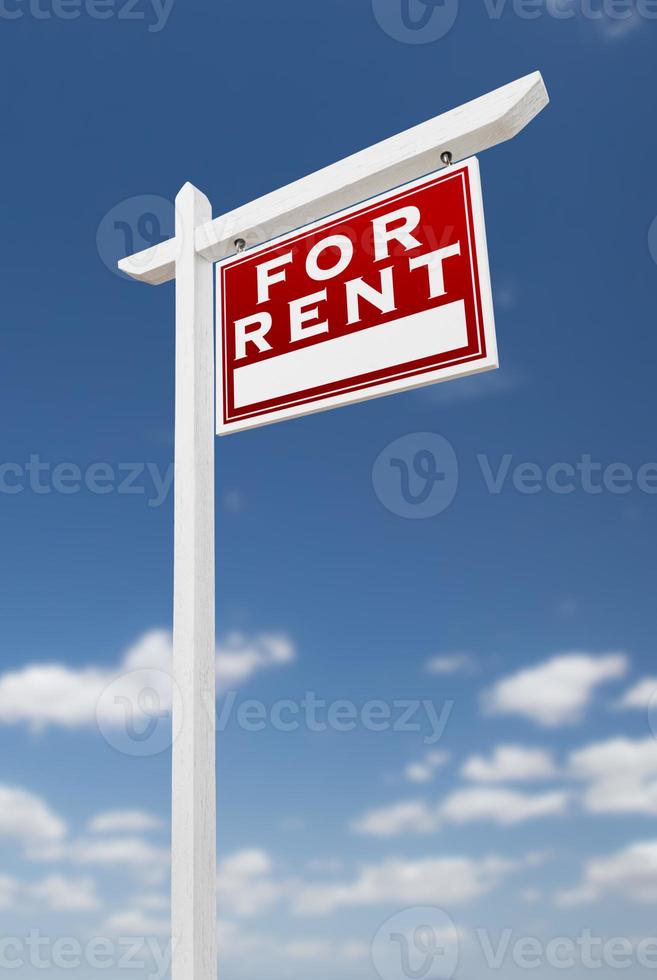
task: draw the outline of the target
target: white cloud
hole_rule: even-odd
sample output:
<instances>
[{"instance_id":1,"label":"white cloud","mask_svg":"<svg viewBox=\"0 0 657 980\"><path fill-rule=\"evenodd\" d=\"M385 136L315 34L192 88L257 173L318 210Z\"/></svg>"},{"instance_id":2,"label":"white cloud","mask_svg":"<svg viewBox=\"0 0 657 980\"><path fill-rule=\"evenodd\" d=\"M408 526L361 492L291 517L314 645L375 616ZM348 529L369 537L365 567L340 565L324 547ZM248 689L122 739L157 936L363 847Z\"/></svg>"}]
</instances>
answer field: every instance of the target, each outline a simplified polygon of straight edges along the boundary
<instances>
[{"instance_id":1,"label":"white cloud","mask_svg":"<svg viewBox=\"0 0 657 980\"><path fill-rule=\"evenodd\" d=\"M570 773L575 777L588 783L582 798L582 805L591 813L638 813L648 815L657 815L657 741L651 737L639 740L619 737L587 746L570 754L568 762Z\"/></svg>"},{"instance_id":2,"label":"white cloud","mask_svg":"<svg viewBox=\"0 0 657 980\"><path fill-rule=\"evenodd\" d=\"M332 941L319 938L315 939L311 938L297 939L290 941L273 941L270 937L262 949L270 956L295 961L311 963L331 962L335 959L366 962L369 958L370 950L368 944L356 942L346 942L336 943Z\"/></svg>"},{"instance_id":3,"label":"white cloud","mask_svg":"<svg viewBox=\"0 0 657 980\"><path fill-rule=\"evenodd\" d=\"M426 754L423 759L408 764L404 771L404 776L406 780L415 783L427 783L432 780L436 772L448 762L450 757L449 752L439 751L434 751Z\"/></svg>"},{"instance_id":4,"label":"white cloud","mask_svg":"<svg viewBox=\"0 0 657 980\"><path fill-rule=\"evenodd\" d=\"M48 876L39 881L29 883L7 875L0 875L0 909L12 909L33 910L37 907L57 912L78 912L93 911L100 907L101 903L96 891L96 884L91 878L72 878L61 875Z\"/></svg>"},{"instance_id":5,"label":"white cloud","mask_svg":"<svg viewBox=\"0 0 657 980\"><path fill-rule=\"evenodd\" d=\"M605 17L599 24L595 22L605 41L614 42L620 40L644 27L646 22L638 10L627 10L628 16L620 19L616 18Z\"/></svg>"},{"instance_id":6,"label":"white cloud","mask_svg":"<svg viewBox=\"0 0 657 980\"><path fill-rule=\"evenodd\" d=\"M83 724L90 724L93 720L96 701L110 679L110 675L97 668L85 668L76 670L57 664L35 664L0 676L0 721L7 723L28 722L34 730L39 730L49 724L56 724L71 728Z\"/></svg>"},{"instance_id":7,"label":"white cloud","mask_svg":"<svg viewBox=\"0 0 657 980\"><path fill-rule=\"evenodd\" d=\"M325 940L303 939L280 944L277 951L279 955L291 959L311 962L325 960L330 956L332 951L331 944Z\"/></svg>"},{"instance_id":8,"label":"white cloud","mask_svg":"<svg viewBox=\"0 0 657 980\"><path fill-rule=\"evenodd\" d=\"M103 839L83 839L76 841L69 847L68 852L70 858L74 863L111 866L120 865L140 867L149 865L168 864L170 860L170 854L168 848L157 847L139 837L122 837Z\"/></svg>"},{"instance_id":9,"label":"white cloud","mask_svg":"<svg viewBox=\"0 0 657 980\"><path fill-rule=\"evenodd\" d=\"M271 856L260 848L251 848L228 855L219 862L217 880L219 907L222 917L262 921L263 914L278 905L283 905L299 915L320 915L342 907L404 903L466 903L494 888L507 875L521 864L492 856L477 861L466 857L433 857L413 862L391 858L380 863L361 867L353 878L345 881L333 877L316 880L280 877ZM296 936L294 942L311 942L305 932L302 937ZM349 956L346 946L339 955ZM240 927L240 936L245 937Z\"/></svg>"},{"instance_id":10,"label":"white cloud","mask_svg":"<svg viewBox=\"0 0 657 980\"><path fill-rule=\"evenodd\" d=\"M171 923L169 916L156 916L150 915L138 908L128 908L108 916L103 923L103 930L111 935L124 935L138 937L166 936L170 933Z\"/></svg>"},{"instance_id":11,"label":"white cloud","mask_svg":"<svg viewBox=\"0 0 657 980\"><path fill-rule=\"evenodd\" d=\"M0 910L9 909L15 906L17 899L17 894L19 886L19 882L11 876L4 874L0 874Z\"/></svg>"},{"instance_id":12,"label":"white cloud","mask_svg":"<svg viewBox=\"0 0 657 980\"><path fill-rule=\"evenodd\" d=\"M149 892L139 895L135 899L135 904L139 907L151 911L163 911L168 912L170 909L170 895L156 892Z\"/></svg>"},{"instance_id":13,"label":"white cloud","mask_svg":"<svg viewBox=\"0 0 657 980\"><path fill-rule=\"evenodd\" d=\"M96 717L96 706L102 693L111 682L123 677L124 694L134 704L138 699L133 688L134 678L130 676L133 671L146 669L153 670L152 683L164 709L171 704L170 683L164 674L170 667L170 638L166 631L155 630L146 634L127 652L119 665L112 669L89 667L76 669L57 664L34 664L17 671L0 675L0 723L26 723L35 731L40 731L51 725L73 728L92 725ZM115 713L114 720L120 724L123 720L121 707L113 697L109 703Z\"/></svg>"},{"instance_id":14,"label":"white cloud","mask_svg":"<svg viewBox=\"0 0 657 980\"><path fill-rule=\"evenodd\" d=\"M137 937L166 936L170 934L171 925L170 912L170 895L158 892L146 892L136 896L124 907L108 916L103 923L103 930L111 935L129 935Z\"/></svg>"},{"instance_id":15,"label":"white cloud","mask_svg":"<svg viewBox=\"0 0 657 980\"><path fill-rule=\"evenodd\" d=\"M657 678L648 677L642 679L626 691L618 703L618 707L622 709L634 709L647 711L653 701L657 699Z\"/></svg>"},{"instance_id":16,"label":"white cloud","mask_svg":"<svg viewBox=\"0 0 657 980\"><path fill-rule=\"evenodd\" d=\"M339 944L337 948L337 956L350 960L368 960L371 952L369 944L356 940Z\"/></svg>"},{"instance_id":17,"label":"white cloud","mask_svg":"<svg viewBox=\"0 0 657 980\"><path fill-rule=\"evenodd\" d=\"M287 936L275 936L262 931L262 921L259 917L247 923L226 919L222 908L222 916L217 922L217 935L222 959L230 968L234 963L242 966L247 960L250 971L268 975L272 973L272 963L276 964L274 972L278 973L282 964L287 967L286 975L301 976L295 967L320 962L368 962L369 944L362 942L312 936L297 929ZM167 914L152 914L156 912L167 913L167 908L154 896L135 896L128 906L109 914L102 925L104 933L111 936L130 936L143 939L154 937L165 940L170 931L170 920ZM240 856L234 854L230 859L233 866L244 865ZM141 949L144 955L148 953L148 946ZM247 857L246 866L250 863Z\"/></svg>"},{"instance_id":18,"label":"white cloud","mask_svg":"<svg viewBox=\"0 0 657 980\"><path fill-rule=\"evenodd\" d=\"M241 850L233 853L222 859L219 865L220 875L240 877L251 879L256 876L268 875L273 870L273 862L269 855L261 849L254 848Z\"/></svg>"},{"instance_id":19,"label":"white cloud","mask_svg":"<svg viewBox=\"0 0 657 980\"><path fill-rule=\"evenodd\" d=\"M570 908L590 903L596 900L598 896L596 892L592 887L583 884L571 889L565 889L557 891L554 899L557 906L564 908Z\"/></svg>"},{"instance_id":20,"label":"white cloud","mask_svg":"<svg viewBox=\"0 0 657 980\"><path fill-rule=\"evenodd\" d=\"M450 675L460 673L472 673L475 668L475 662L473 657L467 653L454 653L456 654L438 655L433 657L426 663L425 668L429 673L436 675Z\"/></svg>"},{"instance_id":21,"label":"white cloud","mask_svg":"<svg viewBox=\"0 0 657 980\"><path fill-rule=\"evenodd\" d=\"M406 833L422 834L435 832L438 828L440 823L436 809L430 807L422 801L407 801L368 811L351 825L355 832L366 835L380 837L391 837Z\"/></svg>"},{"instance_id":22,"label":"white cloud","mask_svg":"<svg viewBox=\"0 0 657 980\"><path fill-rule=\"evenodd\" d=\"M350 825L356 833L383 838L407 834L428 834L437 832L445 823L462 824L477 821L488 821L501 825L515 825L532 819L560 815L566 811L569 798L567 793L560 791L541 794L528 794L505 788L471 787L454 792L441 803L431 806L422 801L407 801L369 811Z\"/></svg>"},{"instance_id":23,"label":"white cloud","mask_svg":"<svg viewBox=\"0 0 657 980\"><path fill-rule=\"evenodd\" d=\"M218 651L216 665L217 678L220 684L240 684L258 671L269 668L289 664L295 660L295 648L289 638L283 635L265 634L250 638L238 633L232 633Z\"/></svg>"},{"instance_id":24,"label":"white cloud","mask_svg":"<svg viewBox=\"0 0 657 980\"><path fill-rule=\"evenodd\" d=\"M337 909L360 906L375 906L393 903L398 907L406 905L433 904L448 906L466 904L495 888L514 867L513 863L494 857L477 860L465 857L430 857L413 861L390 858L379 864L363 866L354 879L341 883L305 885L294 892L294 910L300 915L319 915L332 912Z\"/></svg>"},{"instance_id":25,"label":"white cloud","mask_svg":"<svg viewBox=\"0 0 657 980\"><path fill-rule=\"evenodd\" d=\"M614 42L619 41L646 25L646 21L635 3L602 3L586 9L581 3L573 3L570 10L564 0L546 0L546 10L552 16L560 20L565 16L574 21L576 17L584 27L594 32L605 42Z\"/></svg>"},{"instance_id":26,"label":"white cloud","mask_svg":"<svg viewBox=\"0 0 657 980\"><path fill-rule=\"evenodd\" d=\"M474 787L454 792L443 804L439 812L444 819L453 823L460 824L474 821L487 820L503 825L514 825L533 819L564 814L568 804L568 793L557 791L541 794L529 794L503 788Z\"/></svg>"},{"instance_id":27,"label":"white cloud","mask_svg":"<svg viewBox=\"0 0 657 980\"><path fill-rule=\"evenodd\" d=\"M35 861L58 863L68 862L73 864L115 868L127 868L142 871L156 870L161 873L170 861L170 853L167 848L157 847L139 837L122 836L114 838L82 838L75 840L33 846L28 851L28 857Z\"/></svg>"},{"instance_id":28,"label":"white cloud","mask_svg":"<svg viewBox=\"0 0 657 980\"><path fill-rule=\"evenodd\" d=\"M636 775L651 775L657 773L657 741L651 737L635 740L624 737L618 737L601 742L593 743L569 754L569 765L574 774L581 777L597 779L622 775L630 772Z\"/></svg>"},{"instance_id":29,"label":"white cloud","mask_svg":"<svg viewBox=\"0 0 657 980\"><path fill-rule=\"evenodd\" d=\"M454 380L450 385L434 385L424 389L425 397L433 402L448 405L458 405L490 396L494 396L512 391L523 384L524 379L518 371L507 366L502 370L492 371L476 376L468 376Z\"/></svg>"},{"instance_id":30,"label":"white cloud","mask_svg":"<svg viewBox=\"0 0 657 980\"><path fill-rule=\"evenodd\" d=\"M268 854L261 849L244 849L226 857L218 865L217 882L220 908L237 917L249 917L258 915L280 901L288 893L288 883L276 880L273 876L274 866Z\"/></svg>"},{"instance_id":31,"label":"white cloud","mask_svg":"<svg viewBox=\"0 0 657 980\"><path fill-rule=\"evenodd\" d=\"M295 929L292 937L275 936L261 931L257 922L252 929L242 924L221 918L218 922L219 947L225 960L227 956L242 965L247 957L251 972L272 975L272 964L276 963L274 970L278 975L280 964L285 963L285 976L305 976L307 968L300 974L296 968L299 964L342 961L353 963L359 960L368 962L370 950L369 944L361 941L347 940L336 941L332 938L309 936L304 929L303 936Z\"/></svg>"},{"instance_id":32,"label":"white cloud","mask_svg":"<svg viewBox=\"0 0 657 980\"><path fill-rule=\"evenodd\" d=\"M624 676L628 668L628 658L622 654L595 656L583 653L568 653L556 656L546 662L522 670L497 682L489 691L485 692L483 700L484 706L489 714L510 714L524 717L546 727L574 724L580 720L589 704L597 687L603 683Z\"/></svg>"},{"instance_id":33,"label":"white cloud","mask_svg":"<svg viewBox=\"0 0 657 980\"><path fill-rule=\"evenodd\" d=\"M45 905L49 909L55 911L91 911L97 909L100 905L100 901L97 895L95 882L89 878L70 878L60 875L53 875L45 878L29 888L29 895Z\"/></svg>"},{"instance_id":34,"label":"white cloud","mask_svg":"<svg viewBox=\"0 0 657 980\"><path fill-rule=\"evenodd\" d=\"M163 821L141 810L114 810L98 814L89 822L88 827L89 832L95 834L120 833L138 833L158 829L163 826Z\"/></svg>"},{"instance_id":35,"label":"white cloud","mask_svg":"<svg viewBox=\"0 0 657 980\"><path fill-rule=\"evenodd\" d=\"M595 901L610 893L615 899L626 898L637 902L651 904L657 901L657 839L633 843L614 854L589 860L586 864L581 882L573 889L559 892L556 897L557 904L568 907Z\"/></svg>"},{"instance_id":36,"label":"white cloud","mask_svg":"<svg viewBox=\"0 0 657 980\"><path fill-rule=\"evenodd\" d=\"M651 737L640 739L617 737L593 743L569 753L563 773L582 785L576 800L583 809L592 814L638 814L657 817L657 740ZM416 802L413 810L399 805L365 815L356 826L362 832L388 836L398 833L436 830L444 822L466 822L472 820L491 820L498 823L511 824L538 817L565 812L571 794L560 791L535 795L519 793L502 786L494 788L480 786L456 791L435 809ZM554 761L548 753L508 746L497 748L489 759L475 756L466 761L461 774L479 783L510 782L514 776L518 779L548 778L555 775Z\"/></svg>"},{"instance_id":37,"label":"white cloud","mask_svg":"<svg viewBox=\"0 0 657 980\"><path fill-rule=\"evenodd\" d=\"M306 867L311 873L329 875L334 875L340 873L343 869L343 862L338 858L313 858L308 861Z\"/></svg>"},{"instance_id":38,"label":"white cloud","mask_svg":"<svg viewBox=\"0 0 657 980\"><path fill-rule=\"evenodd\" d=\"M165 630L151 630L138 639L114 668L92 667L73 668L60 664L33 664L0 676L0 722L7 724L25 723L35 732L41 731L51 725L72 729L94 725L99 710L105 724L125 725L125 702L138 707L141 703L140 695L145 683L156 692L161 710L168 711L171 705L171 634ZM216 664L217 680L220 686L241 683L258 671L287 664L295 659L294 645L284 635L266 634L249 637L235 633L230 635L217 651ZM114 684L111 698L100 699L109 684Z\"/></svg>"},{"instance_id":39,"label":"white cloud","mask_svg":"<svg viewBox=\"0 0 657 980\"><path fill-rule=\"evenodd\" d=\"M67 829L63 820L59 818L41 798L23 789L0 784L0 837L7 837L21 842L27 845L60 841L65 836Z\"/></svg>"},{"instance_id":40,"label":"white cloud","mask_svg":"<svg viewBox=\"0 0 657 980\"><path fill-rule=\"evenodd\" d=\"M553 778L558 774L551 753L542 749L529 748L518 745L501 745L496 748L491 757L471 756L462 767L462 774L464 778L479 782L493 783L531 781Z\"/></svg>"}]
</instances>

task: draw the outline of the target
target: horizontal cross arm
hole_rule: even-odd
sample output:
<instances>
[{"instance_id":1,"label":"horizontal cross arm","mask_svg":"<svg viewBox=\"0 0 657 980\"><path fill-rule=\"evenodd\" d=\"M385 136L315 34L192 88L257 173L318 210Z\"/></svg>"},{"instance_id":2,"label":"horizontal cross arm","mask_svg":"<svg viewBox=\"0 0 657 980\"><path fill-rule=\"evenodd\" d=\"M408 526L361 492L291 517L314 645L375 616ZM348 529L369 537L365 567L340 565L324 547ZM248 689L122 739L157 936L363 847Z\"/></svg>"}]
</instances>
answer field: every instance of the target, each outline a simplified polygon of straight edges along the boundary
<instances>
[{"instance_id":1,"label":"horizontal cross arm","mask_svg":"<svg viewBox=\"0 0 657 980\"><path fill-rule=\"evenodd\" d=\"M471 156L514 137L548 104L549 98L540 72L535 72L490 93L372 146L206 223L196 230L196 252L213 263L234 253L236 239L243 239L249 247L260 244L442 167L441 153L449 151L455 161ZM154 285L175 278L176 240L171 239L152 248L121 259L119 268L134 278Z\"/></svg>"}]
</instances>

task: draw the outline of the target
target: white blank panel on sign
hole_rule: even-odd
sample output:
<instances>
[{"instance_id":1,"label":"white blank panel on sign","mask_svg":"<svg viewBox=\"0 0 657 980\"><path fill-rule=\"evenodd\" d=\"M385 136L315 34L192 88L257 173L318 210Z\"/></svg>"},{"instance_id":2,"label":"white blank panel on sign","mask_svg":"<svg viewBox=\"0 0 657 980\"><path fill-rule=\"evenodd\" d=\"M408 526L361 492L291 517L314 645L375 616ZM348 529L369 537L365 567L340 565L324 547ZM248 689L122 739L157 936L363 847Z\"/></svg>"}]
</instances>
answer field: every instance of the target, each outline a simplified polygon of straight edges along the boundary
<instances>
[{"instance_id":1,"label":"white blank panel on sign","mask_svg":"<svg viewBox=\"0 0 657 980\"><path fill-rule=\"evenodd\" d=\"M465 346L467 342L465 307L462 300L449 305L417 314L288 353L235 369L235 406L240 407L264 399L274 399L297 391L300 376L308 387L320 387L342 379L347 365L350 373L359 375L392 367L402 360L418 360Z\"/></svg>"}]
</instances>

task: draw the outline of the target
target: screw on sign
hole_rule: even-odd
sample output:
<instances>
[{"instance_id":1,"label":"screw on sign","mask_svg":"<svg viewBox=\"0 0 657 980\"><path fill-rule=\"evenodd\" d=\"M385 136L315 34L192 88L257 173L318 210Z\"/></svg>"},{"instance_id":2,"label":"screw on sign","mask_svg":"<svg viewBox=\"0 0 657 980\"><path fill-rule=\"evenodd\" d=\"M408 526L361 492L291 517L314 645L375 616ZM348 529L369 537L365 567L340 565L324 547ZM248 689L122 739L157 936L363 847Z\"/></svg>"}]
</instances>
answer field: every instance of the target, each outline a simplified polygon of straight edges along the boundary
<instances>
[{"instance_id":1,"label":"screw on sign","mask_svg":"<svg viewBox=\"0 0 657 980\"><path fill-rule=\"evenodd\" d=\"M290 236L219 263L217 271L218 380L218 432L222 434L498 366L478 163L475 159L419 180Z\"/></svg>"}]
</instances>

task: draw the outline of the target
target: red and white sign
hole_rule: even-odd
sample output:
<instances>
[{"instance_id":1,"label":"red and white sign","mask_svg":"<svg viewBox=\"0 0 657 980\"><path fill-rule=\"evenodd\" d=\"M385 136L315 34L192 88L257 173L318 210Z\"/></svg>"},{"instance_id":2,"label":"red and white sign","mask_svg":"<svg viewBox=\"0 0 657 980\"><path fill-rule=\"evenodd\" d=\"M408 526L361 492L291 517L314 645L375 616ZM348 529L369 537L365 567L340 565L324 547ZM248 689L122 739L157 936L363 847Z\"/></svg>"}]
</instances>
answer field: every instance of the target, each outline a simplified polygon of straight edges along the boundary
<instances>
[{"instance_id":1,"label":"red and white sign","mask_svg":"<svg viewBox=\"0 0 657 980\"><path fill-rule=\"evenodd\" d=\"M498 366L479 168L476 158L433 174L220 263L217 267L217 430L219 435L493 368Z\"/></svg>"}]
</instances>

